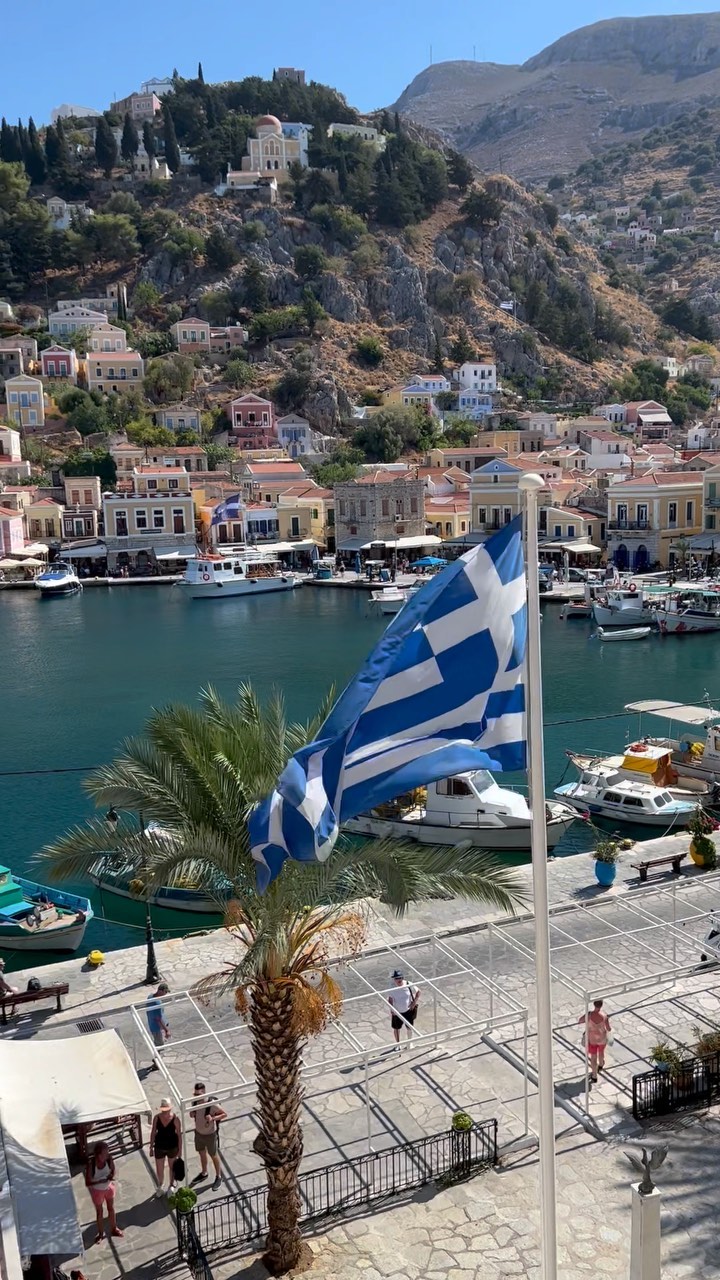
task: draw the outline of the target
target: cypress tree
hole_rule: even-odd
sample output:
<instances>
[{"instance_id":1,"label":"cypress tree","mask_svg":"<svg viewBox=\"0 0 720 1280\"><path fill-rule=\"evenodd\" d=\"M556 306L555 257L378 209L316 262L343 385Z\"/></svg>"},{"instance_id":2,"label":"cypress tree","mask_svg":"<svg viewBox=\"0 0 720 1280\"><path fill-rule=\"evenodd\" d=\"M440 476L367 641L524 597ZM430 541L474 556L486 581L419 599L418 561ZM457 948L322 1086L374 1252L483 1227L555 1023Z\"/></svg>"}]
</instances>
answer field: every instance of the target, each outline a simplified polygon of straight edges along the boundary
<instances>
[{"instance_id":1,"label":"cypress tree","mask_svg":"<svg viewBox=\"0 0 720 1280\"><path fill-rule=\"evenodd\" d=\"M102 115L97 121L95 137L95 152L97 164L106 178L110 178L117 162L118 152L116 140L106 116Z\"/></svg>"},{"instance_id":2,"label":"cypress tree","mask_svg":"<svg viewBox=\"0 0 720 1280\"><path fill-rule=\"evenodd\" d=\"M201 60L198 64L198 68L197 79L202 84L206 83L204 81L203 69Z\"/></svg>"},{"instance_id":3,"label":"cypress tree","mask_svg":"<svg viewBox=\"0 0 720 1280\"><path fill-rule=\"evenodd\" d=\"M143 145L149 160L149 170L152 174L152 162L156 155L157 150L155 136L151 122L146 120L143 125Z\"/></svg>"},{"instance_id":4,"label":"cypress tree","mask_svg":"<svg viewBox=\"0 0 720 1280\"><path fill-rule=\"evenodd\" d=\"M28 134L27 130L23 124L21 119L18 119L17 132L20 154L19 158L25 163L28 153Z\"/></svg>"},{"instance_id":5,"label":"cypress tree","mask_svg":"<svg viewBox=\"0 0 720 1280\"><path fill-rule=\"evenodd\" d=\"M22 154L17 129L15 126L10 126L3 116L0 128L0 160L7 163L22 162Z\"/></svg>"},{"instance_id":6,"label":"cypress tree","mask_svg":"<svg viewBox=\"0 0 720 1280\"><path fill-rule=\"evenodd\" d=\"M166 103L163 108L164 124L165 158L169 168L174 175L180 170L180 153L175 130L172 114Z\"/></svg>"},{"instance_id":7,"label":"cypress tree","mask_svg":"<svg viewBox=\"0 0 720 1280\"><path fill-rule=\"evenodd\" d=\"M47 168L45 156L33 118L30 116L28 130L28 146L25 161L26 171L32 183L38 185L44 182L47 175Z\"/></svg>"},{"instance_id":8,"label":"cypress tree","mask_svg":"<svg viewBox=\"0 0 720 1280\"><path fill-rule=\"evenodd\" d=\"M129 111L125 115L121 143L121 153L123 158L131 167L134 172L135 161L139 148L139 137L137 128Z\"/></svg>"}]
</instances>

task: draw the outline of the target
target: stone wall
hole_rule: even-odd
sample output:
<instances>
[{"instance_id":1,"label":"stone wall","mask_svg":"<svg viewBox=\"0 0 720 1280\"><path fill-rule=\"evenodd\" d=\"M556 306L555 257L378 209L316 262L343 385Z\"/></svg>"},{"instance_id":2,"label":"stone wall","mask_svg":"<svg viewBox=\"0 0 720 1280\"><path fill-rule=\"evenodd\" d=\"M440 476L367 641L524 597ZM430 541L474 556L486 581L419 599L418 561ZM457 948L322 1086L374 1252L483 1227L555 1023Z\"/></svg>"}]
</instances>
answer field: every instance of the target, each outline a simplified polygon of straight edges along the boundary
<instances>
[{"instance_id":1,"label":"stone wall","mask_svg":"<svg viewBox=\"0 0 720 1280\"><path fill-rule=\"evenodd\" d=\"M398 474L397 478L375 482L346 482L335 486L335 509L338 546L342 547L344 541L357 538L363 543L388 540L395 541L398 537L421 536L425 533L424 498L424 486L422 480L414 476Z\"/></svg>"}]
</instances>

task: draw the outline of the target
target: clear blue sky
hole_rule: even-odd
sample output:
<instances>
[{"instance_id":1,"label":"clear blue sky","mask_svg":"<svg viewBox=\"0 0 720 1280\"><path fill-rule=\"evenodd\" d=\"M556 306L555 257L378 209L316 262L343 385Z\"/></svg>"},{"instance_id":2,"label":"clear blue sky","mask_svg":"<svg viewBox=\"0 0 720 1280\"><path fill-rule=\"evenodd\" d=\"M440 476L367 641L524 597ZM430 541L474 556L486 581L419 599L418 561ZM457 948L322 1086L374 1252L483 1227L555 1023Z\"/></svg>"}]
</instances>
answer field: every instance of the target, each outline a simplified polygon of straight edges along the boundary
<instances>
[{"instance_id":1,"label":"clear blue sky","mask_svg":"<svg viewBox=\"0 0 720 1280\"><path fill-rule=\"evenodd\" d=\"M431 44L435 61L473 57L473 45L478 61L521 62L575 27L611 17L714 11L717 1L618 0L617 5L590 0L582 7L567 0L506 0L500 5L478 4L477 0L335 0L277 0L270 6L226 0L127 0L115 7L101 4L72 9L43 0L29 12L28 7L2 0L2 72L0 76L0 112L10 120L33 115L37 124L48 122L52 106L67 102L103 109L113 99L135 90L143 79L171 73L174 66L184 75L193 76L201 59L207 81L236 80L250 74L270 76L275 65L303 66L310 78L337 86L361 111L389 104L429 61Z\"/></svg>"}]
</instances>

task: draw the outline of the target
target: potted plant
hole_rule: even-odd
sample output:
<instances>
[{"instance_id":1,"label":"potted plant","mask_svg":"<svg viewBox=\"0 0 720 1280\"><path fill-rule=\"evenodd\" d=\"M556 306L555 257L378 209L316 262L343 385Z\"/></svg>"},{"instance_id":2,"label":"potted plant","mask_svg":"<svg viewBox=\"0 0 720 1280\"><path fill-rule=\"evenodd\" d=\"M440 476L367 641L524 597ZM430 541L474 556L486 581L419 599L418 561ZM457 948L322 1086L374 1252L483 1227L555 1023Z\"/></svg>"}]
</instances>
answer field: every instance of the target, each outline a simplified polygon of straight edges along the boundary
<instances>
[{"instance_id":1,"label":"potted plant","mask_svg":"<svg viewBox=\"0 0 720 1280\"><path fill-rule=\"evenodd\" d=\"M698 1057L702 1057L714 1054L720 1053L720 1029L709 1031L704 1031L699 1025L693 1028L693 1033L696 1038L694 1045L695 1052Z\"/></svg>"},{"instance_id":2,"label":"potted plant","mask_svg":"<svg viewBox=\"0 0 720 1280\"><path fill-rule=\"evenodd\" d=\"M593 856L595 860L595 873L598 884L605 888L612 885L616 876L616 865L619 854L618 840L602 837L597 841Z\"/></svg>"},{"instance_id":3,"label":"potted plant","mask_svg":"<svg viewBox=\"0 0 720 1280\"><path fill-rule=\"evenodd\" d=\"M691 836L689 851L691 858L696 865L709 869L715 869L717 865L717 853L714 841L711 837L711 833L719 828L717 822L698 805L688 825L688 829Z\"/></svg>"},{"instance_id":4,"label":"potted plant","mask_svg":"<svg viewBox=\"0 0 720 1280\"><path fill-rule=\"evenodd\" d=\"M470 1134L474 1123L471 1116L462 1109L454 1113L451 1123L451 1135L452 1165L454 1172L468 1171L470 1166L471 1153Z\"/></svg>"},{"instance_id":5,"label":"potted plant","mask_svg":"<svg viewBox=\"0 0 720 1280\"><path fill-rule=\"evenodd\" d=\"M652 1046L650 1055L651 1059L657 1070L675 1076L679 1075L683 1058L678 1050L672 1048L668 1042L664 1040Z\"/></svg>"},{"instance_id":6,"label":"potted plant","mask_svg":"<svg viewBox=\"0 0 720 1280\"><path fill-rule=\"evenodd\" d=\"M181 1186L178 1190L167 1197L167 1202L170 1208L175 1210L180 1214L187 1215L191 1213L197 1202L197 1194L191 1187Z\"/></svg>"}]
</instances>

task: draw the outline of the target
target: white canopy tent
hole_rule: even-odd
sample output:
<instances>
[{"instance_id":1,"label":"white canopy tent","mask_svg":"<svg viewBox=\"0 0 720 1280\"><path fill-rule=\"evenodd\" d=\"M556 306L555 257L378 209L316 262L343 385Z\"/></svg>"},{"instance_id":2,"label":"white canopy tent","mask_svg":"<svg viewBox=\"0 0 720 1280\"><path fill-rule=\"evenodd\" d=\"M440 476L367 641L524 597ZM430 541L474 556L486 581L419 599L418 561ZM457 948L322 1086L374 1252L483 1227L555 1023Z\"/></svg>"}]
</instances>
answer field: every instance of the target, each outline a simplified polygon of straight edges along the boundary
<instances>
[{"instance_id":1,"label":"white canopy tent","mask_svg":"<svg viewBox=\"0 0 720 1280\"><path fill-rule=\"evenodd\" d=\"M47 556L48 550L47 544L40 542L36 542L26 545L23 549L15 552L13 554L21 557L32 556Z\"/></svg>"},{"instance_id":2,"label":"white canopy tent","mask_svg":"<svg viewBox=\"0 0 720 1280\"><path fill-rule=\"evenodd\" d=\"M0 1125L21 1253L73 1257L84 1249L77 1215L62 1126L79 1124L131 1114L151 1114L150 1105L120 1036L113 1029L78 1037L55 1040L0 1040L0 1079L2 1083Z\"/></svg>"}]
</instances>

